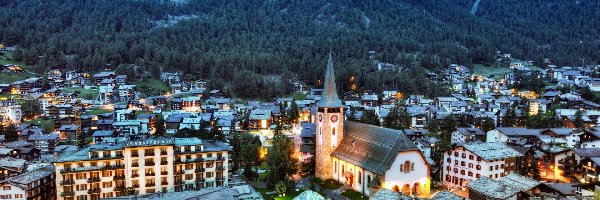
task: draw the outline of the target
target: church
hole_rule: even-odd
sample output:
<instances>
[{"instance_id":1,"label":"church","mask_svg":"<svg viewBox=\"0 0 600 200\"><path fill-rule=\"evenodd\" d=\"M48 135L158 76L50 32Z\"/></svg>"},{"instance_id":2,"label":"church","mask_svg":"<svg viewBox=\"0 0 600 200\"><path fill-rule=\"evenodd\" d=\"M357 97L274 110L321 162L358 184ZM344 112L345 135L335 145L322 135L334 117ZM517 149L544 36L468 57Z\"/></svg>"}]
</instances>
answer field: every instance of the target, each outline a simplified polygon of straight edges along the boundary
<instances>
[{"instance_id":1,"label":"church","mask_svg":"<svg viewBox=\"0 0 600 200\"><path fill-rule=\"evenodd\" d=\"M330 51L325 76L323 95L317 105L316 126L316 167L315 176L323 180L332 179L344 184L347 188L351 188L368 196L372 195L369 186L369 182L379 180L380 187L391 190L411 196L429 197L431 184L430 177L430 167L421 151L417 147L402 131L354 122L344 120L344 106L338 96L336 87L332 56Z\"/></svg>"}]
</instances>

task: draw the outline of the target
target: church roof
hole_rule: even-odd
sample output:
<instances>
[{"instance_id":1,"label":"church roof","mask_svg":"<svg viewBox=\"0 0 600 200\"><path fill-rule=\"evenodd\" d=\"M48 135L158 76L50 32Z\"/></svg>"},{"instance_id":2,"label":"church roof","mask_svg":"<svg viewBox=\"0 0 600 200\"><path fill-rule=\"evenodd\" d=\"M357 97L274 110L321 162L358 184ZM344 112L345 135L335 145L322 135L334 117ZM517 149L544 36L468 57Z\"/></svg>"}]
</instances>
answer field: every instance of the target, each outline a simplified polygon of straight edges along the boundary
<instances>
[{"instance_id":1,"label":"church roof","mask_svg":"<svg viewBox=\"0 0 600 200\"><path fill-rule=\"evenodd\" d=\"M332 56L331 52L330 51L328 61L325 78L324 85L324 91L322 96L321 99L317 105L317 107L334 108L344 107L343 106L341 102L337 93L336 85L335 80L335 72L334 72Z\"/></svg>"},{"instance_id":2,"label":"church roof","mask_svg":"<svg viewBox=\"0 0 600 200\"><path fill-rule=\"evenodd\" d=\"M337 148L333 151L332 156L348 162L365 169L366 170L380 175L384 175L386 171L390 168L399 152L406 151L419 150L415 144L400 130L391 129L370 125L349 121L344 122L344 137Z\"/></svg>"}]
</instances>

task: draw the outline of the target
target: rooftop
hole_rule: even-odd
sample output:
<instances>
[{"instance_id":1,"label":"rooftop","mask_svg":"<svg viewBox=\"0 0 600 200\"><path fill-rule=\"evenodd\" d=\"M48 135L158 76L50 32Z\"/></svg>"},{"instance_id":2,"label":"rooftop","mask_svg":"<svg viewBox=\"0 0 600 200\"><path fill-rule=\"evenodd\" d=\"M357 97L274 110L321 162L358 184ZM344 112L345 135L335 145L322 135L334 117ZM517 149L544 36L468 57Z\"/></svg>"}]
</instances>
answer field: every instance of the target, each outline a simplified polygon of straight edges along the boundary
<instances>
[{"instance_id":1,"label":"rooftop","mask_svg":"<svg viewBox=\"0 0 600 200\"><path fill-rule=\"evenodd\" d=\"M516 195L519 191L513 188L499 183L499 181L493 180L484 176L482 178L472 181L468 184L469 190L474 190L479 193L487 197L490 197L496 199L507 199Z\"/></svg>"},{"instance_id":2,"label":"rooftop","mask_svg":"<svg viewBox=\"0 0 600 200\"><path fill-rule=\"evenodd\" d=\"M463 144L462 146L484 160L489 161L523 156L524 155L513 149L508 147L505 143L470 143L468 144Z\"/></svg>"}]
</instances>

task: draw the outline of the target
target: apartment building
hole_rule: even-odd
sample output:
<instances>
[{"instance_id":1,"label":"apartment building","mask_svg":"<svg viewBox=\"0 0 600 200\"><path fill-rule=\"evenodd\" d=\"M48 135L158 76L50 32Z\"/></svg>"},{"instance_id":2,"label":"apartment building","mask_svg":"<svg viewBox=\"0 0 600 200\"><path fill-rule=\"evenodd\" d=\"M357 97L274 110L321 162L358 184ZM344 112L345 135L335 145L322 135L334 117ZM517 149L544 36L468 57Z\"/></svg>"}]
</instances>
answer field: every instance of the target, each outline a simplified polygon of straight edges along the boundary
<instances>
[{"instance_id":1,"label":"apartment building","mask_svg":"<svg viewBox=\"0 0 600 200\"><path fill-rule=\"evenodd\" d=\"M133 189L138 195L159 192L174 192L199 189L209 187L228 186L229 170L228 153L232 148L222 142L206 141L195 138L149 138L143 140L112 143L100 143L92 145L71 154L61 156L55 163L57 176L56 180L58 199L76 199L91 200L114 197L123 196L127 188Z\"/></svg>"},{"instance_id":2,"label":"apartment building","mask_svg":"<svg viewBox=\"0 0 600 200\"><path fill-rule=\"evenodd\" d=\"M495 179L503 177L516 170L516 158L523 156L521 153L508 147L505 143L470 143L468 144L459 144L448 150L444 153L443 168L443 183L450 188L458 188L465 187L472 181L483 177L487 177L491 179Z\"/></svg>"}]
</instances>

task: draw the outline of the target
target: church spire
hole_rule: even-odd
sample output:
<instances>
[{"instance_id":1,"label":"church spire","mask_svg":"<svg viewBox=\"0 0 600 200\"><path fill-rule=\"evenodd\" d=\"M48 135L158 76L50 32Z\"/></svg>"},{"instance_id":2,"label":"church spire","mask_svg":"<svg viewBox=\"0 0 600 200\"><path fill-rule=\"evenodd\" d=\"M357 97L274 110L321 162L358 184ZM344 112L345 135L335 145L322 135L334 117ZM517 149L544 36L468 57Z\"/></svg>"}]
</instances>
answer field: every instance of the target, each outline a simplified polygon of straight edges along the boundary
<instances>
[{"instance_id":1,"label":"church spire","mask_svg":"<svg viewBox=\"0 0 600 200\"><path fill-rule=\"evenodd\" d=\"M332 53L330 49L329 55L328 62L326 70L324 85L324 90L321 99L317 105L318 107L335 108L339 107L343 107L337 93L336 85L335 80L335 74L333 66L333 62Z\"/></svg>"}]
</instances>

